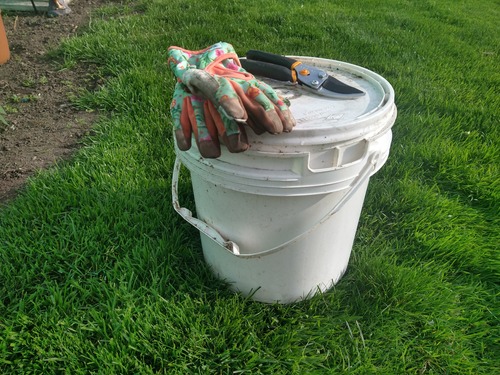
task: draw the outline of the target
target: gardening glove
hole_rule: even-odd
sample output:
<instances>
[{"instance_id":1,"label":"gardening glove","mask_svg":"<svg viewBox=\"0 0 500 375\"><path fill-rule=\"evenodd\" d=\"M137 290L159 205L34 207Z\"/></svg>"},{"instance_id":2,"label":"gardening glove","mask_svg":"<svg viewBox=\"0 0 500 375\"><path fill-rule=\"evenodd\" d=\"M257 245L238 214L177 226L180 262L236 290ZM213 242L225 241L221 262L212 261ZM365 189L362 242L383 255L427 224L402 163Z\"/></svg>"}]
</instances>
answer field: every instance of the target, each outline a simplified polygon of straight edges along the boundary
<instances>
[{"instance_id":1,"label":"gardening glove","mask_svg":"<svg viewBox=\"0 0 500 375\"><path fill-rule=\"evenodd\" d=\"M257 135L266 131L273 134L292 131L295 121L287 106L270 86L255 79L253 75L243 69L232 46L227 43L221 42L199 51L191 51L172 46L168 49L169 63L178 81L174 90L174 96L171 106L171 112L174 123L175 135L179 149L186 150L191 147L191 134L194 134L201 156L214 158L220 156L219 137L231 153L244 151L249 147L244 124L249 125Z\"/></svg>"}]
</instances>

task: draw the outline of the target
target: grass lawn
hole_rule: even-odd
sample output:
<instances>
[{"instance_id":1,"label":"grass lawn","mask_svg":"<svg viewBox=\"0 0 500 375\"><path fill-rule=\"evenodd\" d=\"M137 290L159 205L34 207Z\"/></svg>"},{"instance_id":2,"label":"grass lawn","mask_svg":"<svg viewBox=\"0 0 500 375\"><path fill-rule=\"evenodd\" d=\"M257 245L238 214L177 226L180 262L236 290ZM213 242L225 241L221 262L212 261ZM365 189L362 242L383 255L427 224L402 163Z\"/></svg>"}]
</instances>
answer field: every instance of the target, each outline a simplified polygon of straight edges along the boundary
<instances>
[{"instance_id":1,"label":"grass lawn","mask_svg":"<svg viewBox=\"0 0 500 375\"><path fill-rule=\"evenodd\" d=\"M337 374L497 374L500 367L500 216L500 6L496 0L464 1L342 1L246 1L124 0L99 10L83 35L67 41L52 55L65 69L77 64L93 64L106 83L95 92L83 92L76 105L102 112L102 118L73 159L34 177L19 198L0 208L0 373L5 374ZM171 207L170 181L174 155L168 108L174 83L165 61L167 46L175 44L196 50L221 40L231 42L240 55L253 48L280 53L331 58L363 66L384 76L394 86L399 113L393 130L394 138L388 163L371 179L348 271L333 291L293 305L269 305L253 302L231 292L211 274L202 257L198 233L178 216ZM185 174L179 184L182 200L193 206L189 176Z\"/></svg>"}]
</instances>

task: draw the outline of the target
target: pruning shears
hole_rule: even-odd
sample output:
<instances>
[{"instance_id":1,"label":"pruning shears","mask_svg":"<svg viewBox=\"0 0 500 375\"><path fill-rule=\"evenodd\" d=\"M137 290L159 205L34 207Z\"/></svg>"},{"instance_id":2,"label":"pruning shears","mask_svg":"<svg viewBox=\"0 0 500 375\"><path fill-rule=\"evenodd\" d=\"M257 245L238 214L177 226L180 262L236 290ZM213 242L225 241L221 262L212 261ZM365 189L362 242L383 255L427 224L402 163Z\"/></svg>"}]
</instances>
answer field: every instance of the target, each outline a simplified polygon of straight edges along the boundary
<instances>
[{"instance_id":1,"label":"pruning shears","mask_svg":"<svg viewBox=\"0 0 500 375\"><path fill-rule=\"evenodd\" d=\"M250 73L274 79L298 84L320 95L340 99L353 99L363 96L365 93L357 88L350 86L331 76L326 71L313 66L304 64L298 60L284 56L257 50L249 50L246 55L246 59L240 59L242 67Z\"/></svg>"}]
</instances>

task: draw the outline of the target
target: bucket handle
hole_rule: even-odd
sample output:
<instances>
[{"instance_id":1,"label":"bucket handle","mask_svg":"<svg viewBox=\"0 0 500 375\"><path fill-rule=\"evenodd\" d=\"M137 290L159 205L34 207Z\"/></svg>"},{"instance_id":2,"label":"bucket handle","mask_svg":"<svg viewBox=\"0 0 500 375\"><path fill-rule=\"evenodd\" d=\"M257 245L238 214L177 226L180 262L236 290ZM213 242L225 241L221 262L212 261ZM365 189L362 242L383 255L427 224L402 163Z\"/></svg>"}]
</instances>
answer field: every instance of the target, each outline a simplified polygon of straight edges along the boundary
<instances>
[{"instance_id":1,"label":"bucket handle","mask_svg":"<svg viewBox=\"0 0 500 375\"><path fill-rule=\"evenodd\" d=\"M238 245L232 241L226 241L218 231L201 220L195 218L190 210L182 206L181 208L178 197L178 181L181 164L180 159L176 156L172 178L172 200L173 206L177 213L185 220L218 244L226 249L230 252L236 255L240 254Z\"/></svg>"},{"instance_id":2,"label":"bucket handle","mask_svg":"<svg viewBox=\"0 0 500 375\"><path fill-rule=\"evenodd\" d=\"M258 257L276 252L293 243L312 232L333 215L339 211L342 207L353 195L358 189L371 175L376 166L380 153L376 151L369 156L367 161L356 178L351 184L349 190L325 216L309 229L284 243L273 248L256 253L248 254L241 254L239 250L239 246L234 242L226 239L214 228L203 221L194 217L192 213L189 209L180 206L178 195L178 181L181 164L181 162L176 156L172 177L172 200L173 206L177 213L185 220L207 236L209 238L224 248L232 254L239 257L246 258Z\"/></svg>"}]
</instances>

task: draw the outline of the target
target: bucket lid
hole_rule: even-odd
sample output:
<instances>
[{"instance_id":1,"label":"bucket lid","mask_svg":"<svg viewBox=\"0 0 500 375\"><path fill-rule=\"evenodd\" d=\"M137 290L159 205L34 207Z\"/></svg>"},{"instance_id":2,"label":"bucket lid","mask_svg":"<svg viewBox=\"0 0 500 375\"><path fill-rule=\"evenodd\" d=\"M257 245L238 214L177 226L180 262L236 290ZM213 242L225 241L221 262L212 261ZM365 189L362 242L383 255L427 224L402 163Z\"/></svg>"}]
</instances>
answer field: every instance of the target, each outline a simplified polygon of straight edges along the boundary
<instances>
[{"instance_id":1,"label":"bucket lid","mask_svg":"<svg viewBox=\"0 0 500 375\"><path fill-rule=\"evenodd\" d=\"M390 130L396 118L396 107L394 103L394 92L390 84L379 75L359 66L337 61L318 58L291 56L306 64L317 66L343 82L364 91L366 95L353 99L338 99L318 95L298 86L274 80L259 78L271 85L279 94L291 101L290 109L298 123L292 132L275 135L265 133L258 135L247 129L250 148L243 153L231 153L223 146L221 156L216 159L204 159L195 146L186 151L176 150L177 156L191 172L216 185L246 193L281 196L285 194L289 196L324 194L349 188L362 175L375 173L387 160L392 134Z\"/></svg>"},{"instance_id":2,"label":"bucket lid","mask_svg":"<svg viewBox=\"0 0 500 375\"><path fill-rule=\"evenodd\" d=\"M266 134L256 135L251 131L247 131L251 147L249 151L291 153L302 151L309 146L329 145L354 141L358 139L370 137L393 124L396 110L394 103L394 91L389 82L379 75L367 69L351 64L339 61L319 58L296 56L289 56L302 62L322 69L332 76L349 85L357 88L365 92L363 96L351 99L339 99L322 96L305 89L300 86L265 78L257 77L270 85L282 96L290 101L290 110L298 123L292 132L276 135Z\"/></svg>"}]
</instances>

